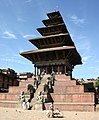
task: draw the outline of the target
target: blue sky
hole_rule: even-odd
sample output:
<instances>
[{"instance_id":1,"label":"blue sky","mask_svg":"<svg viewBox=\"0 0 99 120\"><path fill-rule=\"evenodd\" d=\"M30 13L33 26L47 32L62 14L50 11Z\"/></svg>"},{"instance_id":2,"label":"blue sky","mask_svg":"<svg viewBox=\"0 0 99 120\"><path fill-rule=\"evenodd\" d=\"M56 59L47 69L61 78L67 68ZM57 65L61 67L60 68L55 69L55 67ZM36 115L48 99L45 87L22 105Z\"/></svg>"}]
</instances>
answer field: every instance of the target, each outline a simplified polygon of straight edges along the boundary
<instances>
[{"instance_id":1,"label":"blue sky","mask_svg":"<svg viewBox=\"0 0 99 120\"><path fill-rule=\"evenodd\" d=\"M29 50L36 49L28 40L32 38L40 37L41 35L37 32L36 28L42 27L44 26L42 22L40 22L44 19L47 19L46 13L47 13L51 12L55 10L59 10L69 31L72 38L82 58L83 64L76 67L75 68L73 72L73 77L78 78L95 78L99 76L99 52L98 54L99 48L99 18L99 1L97 0L0 0L0 68L11 68L15 70L17 72L28 71L33 72L33 66L31 62L30 62L26 59L20 56L19 53L25 51Z\"/></svg>"}]
</instances>

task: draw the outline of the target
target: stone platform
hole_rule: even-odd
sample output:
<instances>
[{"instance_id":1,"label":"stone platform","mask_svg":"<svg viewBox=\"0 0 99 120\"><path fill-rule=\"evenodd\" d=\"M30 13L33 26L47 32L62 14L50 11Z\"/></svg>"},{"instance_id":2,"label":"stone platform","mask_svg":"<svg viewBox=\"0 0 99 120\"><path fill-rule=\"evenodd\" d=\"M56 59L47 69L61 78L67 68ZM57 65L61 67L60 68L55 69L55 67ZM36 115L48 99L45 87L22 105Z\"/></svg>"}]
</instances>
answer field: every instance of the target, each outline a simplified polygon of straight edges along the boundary
<instances>
[{"instance_id":1,"label":"stone platform","mask_svg":"<svg viewBox=\"0 0 99 120\"><path fill-rule=\"evenodd\" d=\"M48 97L49 99L47 103L41 104L36 104L35 108L41 110L45 109L48 110L51 103L50 102L50 101L54 101L54 106L60 110L69 111L94 111L96 110L95 103L95 96L94 92L85 92L84 87L83 85L79 85L77 81L76 80L72 80L71 81L70 76L62 75L56 75L55 78L55 84L53 88L54 90L54 92L49 94ZM18 86L9 87L9 92L7 93L0 93L0 107L15 107L13 108L19 107L19 104L18 97L21 91L25 91L26 93L26 85L29 84L33 84L33 79L29 79L25 81L20 81ZM42 87L42 83L40 86L38 91L40 91ZM98 106L97 109L98 111ZM35 97L36 99L36 96Z\"/></svg>"},{"instance_id":2,"label":"stone platform","mask_svg":"<svg viewBox=\"0 0 99 120\"><path fill-rule=\"evenodd\" d=\"M15 108L19 108L20 107L20 103L18 99L19 96L22 90L23 92L24 90L26 98L30 97L29 96L27 92L26 85L29 84L33 84L33 78L28 78L27 80L23 80L19 81L19 86L9 86L9 90L8 93L0 93L0 107L6 107Z\"/></svg>"},{"instance_id":3,"label":"stone platform","mask_svg":"<svg viewBox=\"0 0 99 120\"><path fill-rule=\"evenodd\" d=\"M61 75L56 75L55 77L56 79L54 89L54 93L51 93L49 97L49 99L52 99L50 100L55 102L53 103L55 108L58 108L59 110L74 111L95 111L95 94L92 92L84 92L84 87L83 85L79 85L77 81L75 80L71 80L69 76ZM49 107L50 103L45 103L45 109L49 109Z\"/></svg>"}]
</instances>

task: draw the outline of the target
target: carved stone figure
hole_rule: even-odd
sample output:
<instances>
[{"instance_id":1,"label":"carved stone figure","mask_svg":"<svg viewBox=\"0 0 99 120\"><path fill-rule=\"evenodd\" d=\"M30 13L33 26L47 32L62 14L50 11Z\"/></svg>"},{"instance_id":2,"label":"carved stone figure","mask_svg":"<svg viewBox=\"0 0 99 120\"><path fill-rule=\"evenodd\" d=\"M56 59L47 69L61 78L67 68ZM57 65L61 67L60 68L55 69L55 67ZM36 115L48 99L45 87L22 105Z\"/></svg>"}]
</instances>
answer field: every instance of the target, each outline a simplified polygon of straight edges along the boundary
<instances>
[{"instance_id":1,"label":"carved stone figure","mask_svg":"<svg viewBox=\"0 0 99 120\"><path fill-rule=\"evenodd\" d=\"M30 103L31 101L34 96L35 90L32 84L27 84L27 90L29 91L30 97Z\"/></svg>"},{"instance_id":2,"label":"carved stone figure","mask_svg":"<svg viewBox=\"0 0 99 120\"><path fill-rule=\"evenodd\" d=\"M52 87L52 81L51 77L48 77L47 80L47 84L51 90Z\"/></svg>"},{"instance_id":3,"label":"carved stone figure","mask_svg":"<svg viewBox=\"0 0 99 120\"><path fill-rule=\"evenodd\" d=\"M25 109L25 103L26 101L24 91L22 91L19 96L19 98L21 105L22 108Z\"/></svg>"},{"instance_id":4,"label":"carved stone figure","mask_svg":"<svg viewBox=\"0 0 99 120\"><path fill-rule=\"evenodd\" d=\"M37 98L37 102L45 102L44 94L42 92L38 92Z\"/></svg>"}]
</instances>

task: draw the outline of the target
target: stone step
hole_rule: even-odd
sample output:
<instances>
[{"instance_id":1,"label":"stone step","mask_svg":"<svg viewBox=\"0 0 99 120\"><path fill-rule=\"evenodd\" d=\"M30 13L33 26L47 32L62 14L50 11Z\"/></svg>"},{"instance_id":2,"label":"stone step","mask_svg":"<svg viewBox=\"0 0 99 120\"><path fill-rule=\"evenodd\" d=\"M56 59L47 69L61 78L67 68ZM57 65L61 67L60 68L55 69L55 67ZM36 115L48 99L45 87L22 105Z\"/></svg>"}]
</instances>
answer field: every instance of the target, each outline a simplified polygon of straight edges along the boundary
<instances>
[{"instance_id":1,"label":"stone step","mask_svg":"<svg viewBox=\"0 0 99 120\"><path fill-rule=\"evenodd\" d=\"M59 75L55 75L55 79L58 81L59 80L66 81L67 80L71 80L71 77L69 76L64 75L66 74L63 74Z\"/></svg>"},{"instance_id":2,"label":"stone step","mask_svg":"<svg viewBox=\"0 0 99 120\"><path fill-rule=\"evenodd\" d=\"M35 80L33 79L35 78L29 78L26 80L31 81Z\"/></svg>"},{"instance_id":3,"label":"stone step","mask_svg":"<svg viewBox=\"0 0 99 120\"><path fill-rule=\"evenodd\" d=\"M74 86L55 86L54 88L54 92L57 93L84 93L84 86L82 85L78 85Z\"/></svg>"},{"instance_id":4,"label":"stone step","mask_svg":"<svg viewBox=\"0 0 99 120\"><path fill-rule=\"evenodd\" d=\"M70 80L66 81L55 81L55 86L76 86L77 82L76 80Z\"/></svg>"},{"instance_id":5,"label":"stone step","mask_svg":"<svg viewBox=\"0 0 99 120\"><path fill-rule=\"evenodd\" d=\"M54 102L53 106L54 104L54 108L57 108L62 111L90 111L90 112L95 110L95 105L92 103L85 103L87 102L83 103L66 103ZM48 110L49 110L49 105L50 107L51 103L45 103L44 106L45 109Z\"/></svg>"},{"instance_id":6,"label":"stone step","mask_svg":"<svg viewBox=\"0 0 99 120\"><path fill-rule=\"evenodd\" d=\"M18 100L18 96L20 95L8 94L4 93L6 94L0 94L0 100L10 100L8 101L12 100L10 101Z\"/></svg>"},{"instance_id":7,"label":"stone step","mask_svg":"<svg viewBox=\"0 0 99 120\"><path fill-rule=\"evenodd\" d=\"M96 111L99 112L99 104L96 104Z\"/></svg>"},{"instance_id":8,"label":"stone step","mask_svg":"<svg viewBox=\"0 0 99 120\"><path fill-rule=\"evenodd\" d=\"M54 93L49 94L51 95L51 99L55 102L63 102L61 103L65 102L69 103L67 102L71 103L69 102L76 103L74 102L79 103L85 103L83 102L90 103L88 102L93 103L95 103L94 98L94 93L65 93L61 94L63 93L60 94ZM50 98L50 97L49 96L49 98Z\"/></svg>"},{"instance_id":9,"label":"stone step","mask_svg":"<svg viewBox=\"0 0 99 120\"><path fill-rule=\"evenodd\" d=\"M20 94L13 94L9 93L1 94L0 92L0 100L8 101L6 100L13 101L18 101L19 95ZM29 98L29 94L25 94L25 98Z\"/></svg>"},{"instance_id":10,"label":"stone step","mask_svg":"<svg viewBox=\"0 0 99 120\"><path fill-rule=\"evenodd\" d=\"M20 103L17 101L0 101L0 107L15 108L19 108L20 107Z\"/></svg>"},{"instance_id":11,"label":"stone step","mask_svg":"<svg viewBox=\"0 0 99 120\"><path fill-rule=\"evenodd\" d=\"M9 89L9 93L19 93L23 91L26 92L27 90L26 85L25 87L21 87L17 86L16 87L14 86L10 86Z\"/></svg>"},{"instance_id":12,"label":"stone step","mask_svg":"<svg viewBox=\"0 0 99 120\"><path fill-rule=\"evenodd\" d=\"M33 80L23 80L25 81L20 81L19 84L20 87L26 87L27 84L32 84L33 86Z\"/></svg>"}]
</instances>

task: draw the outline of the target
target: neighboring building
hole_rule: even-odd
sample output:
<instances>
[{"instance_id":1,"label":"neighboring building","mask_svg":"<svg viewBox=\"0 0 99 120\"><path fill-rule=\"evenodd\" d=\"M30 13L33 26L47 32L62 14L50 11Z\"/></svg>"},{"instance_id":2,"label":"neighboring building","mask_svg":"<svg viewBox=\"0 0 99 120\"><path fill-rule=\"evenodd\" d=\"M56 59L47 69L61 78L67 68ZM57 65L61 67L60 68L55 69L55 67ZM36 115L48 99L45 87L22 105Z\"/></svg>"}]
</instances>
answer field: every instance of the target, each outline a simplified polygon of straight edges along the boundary
<instances>
[{"instance_id":1,"label":"neighboring building","mask_svg":"<svg viewBox=\"0 0 99 120\"><path fill-rule=\"evenodd\" d=\"M18 85L17 77L17 73L12 69L8 68L9 69L0 69L0 91L8 91L9 86L13 86Z\"/></svg>"},{"instance_id":2,"label":"neighboring building","mask_svg":"<svg viewBox=\"0 0 99 120\"><path fill-rule=\"evenodd\" d=\"M97 79L92 78L91 79L87 79L88 83L93 83L95 86L96 80Z\"/></svg>"},{"instance_id":3,"label":"neighboring building","mask_svg":"<svg viewBox=\"0 0 99 120\"><path fill-rule=\"evenodd\" d=\"M21 72L20 74L19 72L18 78L21 80L27 80L27 79L32 77L33 74L29 72Z\"/></svg>"},{"instance_id":4,"label":"neighboring building","mask_svg":"<svg viewBox=\"0 0 99 120\"><path fill-rule=\"evenodd\" d=\"M74 66L81 64L82 64L80 55L79 54L77 51L73 41L72 40L65 24L59 11L55 12L49 13L46 15L50 18L46 20L41 21L44 23L45 27L39 28L37 29L42 36L42 37L29 40L31 43L35 45L38 49L36 50L34 50L23 52L20 54L29 60L34 64L35 69L34 74L39 74L44 70L47 72L45 73L50 73L53 71L57 74L69 74L71 77Z\"/></svg>"}]
</instances>

